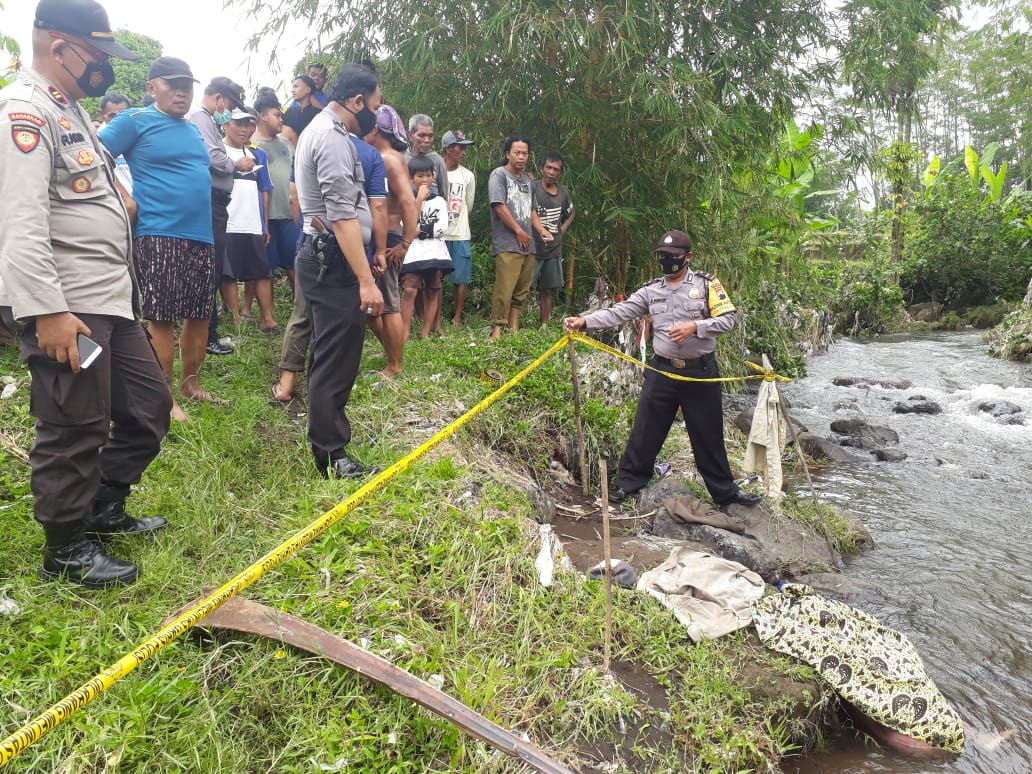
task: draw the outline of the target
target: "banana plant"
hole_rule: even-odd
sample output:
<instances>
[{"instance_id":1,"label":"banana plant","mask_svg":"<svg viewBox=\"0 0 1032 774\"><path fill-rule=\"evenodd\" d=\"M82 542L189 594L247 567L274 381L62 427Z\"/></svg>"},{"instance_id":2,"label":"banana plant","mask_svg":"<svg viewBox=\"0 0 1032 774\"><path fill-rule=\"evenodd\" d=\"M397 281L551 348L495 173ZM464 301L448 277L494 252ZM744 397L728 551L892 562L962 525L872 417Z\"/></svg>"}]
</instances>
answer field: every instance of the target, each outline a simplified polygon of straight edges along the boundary
<instances>
[{"instance_id":1,"label":"banana plant","mask_svg":"<svg viewBox=\"0 0 1032 774\"><path fill-rule=\"evenodd\" d=\"M984 203L1002 201L1008 167L1007 162L1003 162L997 172L993 171L992 164L999 146L996 142L988 144L980 155L971 145L965 146L963 158L964 165L968 173L972 194ZM944 168L938 155L934 155L925 170L922 177L925 198L931 198L939 180L949 175L960 162L960 158L952 160ZM984 181L986 188L984 197L982 186Z\"/></svg>"}]
</instances>

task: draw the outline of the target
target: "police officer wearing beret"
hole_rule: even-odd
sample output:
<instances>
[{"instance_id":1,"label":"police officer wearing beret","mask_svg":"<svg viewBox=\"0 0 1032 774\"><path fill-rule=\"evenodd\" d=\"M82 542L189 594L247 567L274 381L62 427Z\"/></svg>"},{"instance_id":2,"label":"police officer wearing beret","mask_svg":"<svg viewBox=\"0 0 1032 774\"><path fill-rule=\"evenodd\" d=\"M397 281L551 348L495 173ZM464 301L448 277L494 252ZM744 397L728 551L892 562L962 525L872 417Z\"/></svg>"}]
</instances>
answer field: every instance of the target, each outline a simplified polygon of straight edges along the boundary
<instances>
[{"instance_id":1,"label":"police officer wearing beret","mask_svg":"<svg viewBox=\"0 0 1032 774\"><path fill-rule=\"evenodd\" d=\"M652 322L654 356L650 365L662 371L695 378L719 377L715 355L716 336L730 331L735 323L735 309L718 279L709 273L689 270L692 246L690 236L682 231L669 231L661 238L655 252L664 276L650 282L622 302L582 317L564 318L565 330L599 330L613 327L649 315ZM714 502L721 507L732 504L754 506L760 502L760 496L740 491L732 476L724 441L721 382L679 381L647 369L633 426L609 500L618 504L644 487L651 480L654 464L680 407L682 411L698 469Z\"/></svg>"},{"instance_id":2,"label":"police officer wearing beret","mask_svg":"<svg viewBox=\"0 0 1032 774\"><path fill-rule=\"evenodd\" d=\"M91 119L77 101L86 96L102 96L115 81L109 57L139 58L114 40L105 10L93 0L42 0L37 6L32 41L33 67L18 72L15 82L0 91L0 253L0 306L6 318L23 328L20 354L32 376L31 411L36 420L36 438L30 453L35 518L42 524L46 539L41 577L63 577L92 589L131 582L138 576L137 566L109 555L101 541L115 535L153 531L168 523L161 517L135 519L124 512L125 497L157 454L169 426L170 392L145 332L135 317L137 302L128 217L114 181L115 162L97 139ZM79 336L91 337L102 349L95 361L82 368L80 347L91 346Z\"/></svg>"}]
</instances>

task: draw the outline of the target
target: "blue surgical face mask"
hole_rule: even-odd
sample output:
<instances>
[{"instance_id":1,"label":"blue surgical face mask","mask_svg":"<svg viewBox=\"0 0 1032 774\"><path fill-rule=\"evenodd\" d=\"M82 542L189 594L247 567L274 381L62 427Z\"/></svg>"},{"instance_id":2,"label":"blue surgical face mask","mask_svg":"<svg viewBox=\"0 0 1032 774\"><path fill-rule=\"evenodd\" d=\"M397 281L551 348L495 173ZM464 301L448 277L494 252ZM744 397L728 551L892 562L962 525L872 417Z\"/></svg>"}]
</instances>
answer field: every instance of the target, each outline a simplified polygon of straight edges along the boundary
<instances>
[{"instance_id":1,"label":"blue surgical face mask","mask_svg":"<svg viewBox=\"0 0 1032 774\"><path fill-rule=\"evenodd\" d=\"M222 126L228 123L232 120L232 111L228 109L223 111L218 111L212 114L213 118L217 125Z\"/></svg>"}]
</instances>

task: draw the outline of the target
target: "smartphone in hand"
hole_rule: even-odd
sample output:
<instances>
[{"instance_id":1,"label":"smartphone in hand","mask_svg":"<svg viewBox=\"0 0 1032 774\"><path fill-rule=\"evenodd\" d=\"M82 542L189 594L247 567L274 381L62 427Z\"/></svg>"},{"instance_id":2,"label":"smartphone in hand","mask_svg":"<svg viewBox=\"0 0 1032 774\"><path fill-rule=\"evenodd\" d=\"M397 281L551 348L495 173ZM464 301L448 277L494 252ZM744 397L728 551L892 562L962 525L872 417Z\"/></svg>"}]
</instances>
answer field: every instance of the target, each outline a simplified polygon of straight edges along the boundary
<instances>
[{"instance_id":1,"label":"smartphone in hand","mask_svg":"<svg viewBox=\"0 0 1032 774\"><path fill-rule=\"evenodd\" d=\"M102 351L102 347L90 338L80 333L77 338L77 345L79 353L80 363L80 369L88 368L98 358Z\"/></svg>"}]
</instances>

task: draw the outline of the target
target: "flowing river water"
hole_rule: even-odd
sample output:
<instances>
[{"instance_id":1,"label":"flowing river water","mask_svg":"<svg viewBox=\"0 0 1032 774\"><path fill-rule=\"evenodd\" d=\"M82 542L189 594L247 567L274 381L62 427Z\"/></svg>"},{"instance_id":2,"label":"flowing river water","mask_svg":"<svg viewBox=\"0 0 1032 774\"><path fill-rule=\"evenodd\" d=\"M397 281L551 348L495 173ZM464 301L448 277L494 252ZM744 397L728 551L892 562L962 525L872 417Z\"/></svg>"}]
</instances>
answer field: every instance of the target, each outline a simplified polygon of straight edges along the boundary
<instances>
[{"instance_id":1,"label":"flowing river water","mask_svg":"<svg viewBox=\"0 0 1032 774\"><path fill-rule=\"evenodd\" d=\"M833 738L827 751L786 763L786 770L801 774L879 772L989 774L1027 774L1032 771L1032 535L1029 524L1032 511L1032 367L988 358L978 331L890 337L868 342L842 340L827 354L809 359L808 376L784 388L795 416L817 435L830 435L830 421L855 415L897 431L907 459L899 463L875 462L835 466L819 473L815 481L822 498L861 516L876 545L845 563L846 575L879 586L885 598L862 604L866 611L908 636L923 658L929 675L961 715L967 730L967 747L964 755L942 761L914 761L849 736ZM831 383L836 376L911 380L910 389L839 387ZM919 394L942 405L941 414L893 414L893 403ZM979 408L986 401L1006 401L1020 407L1025 424L1005 424Z\"/></svg>"}]
</instances>

